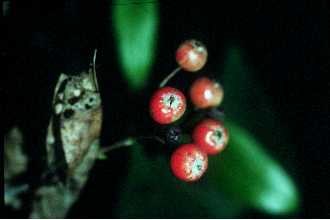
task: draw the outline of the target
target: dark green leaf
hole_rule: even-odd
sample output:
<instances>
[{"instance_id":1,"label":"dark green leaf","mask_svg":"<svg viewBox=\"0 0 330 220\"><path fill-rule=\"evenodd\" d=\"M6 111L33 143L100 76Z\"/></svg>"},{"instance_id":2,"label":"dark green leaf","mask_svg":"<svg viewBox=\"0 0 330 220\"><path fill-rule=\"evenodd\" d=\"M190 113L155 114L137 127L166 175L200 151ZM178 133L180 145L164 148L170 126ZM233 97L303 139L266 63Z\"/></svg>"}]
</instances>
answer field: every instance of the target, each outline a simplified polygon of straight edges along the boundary
<instances>
[{"instance_id":1,"label":"dark green leaf","mask_svg":"<svg viewBox=\"0 0 330 220\"><path fill-rule=\"evenodd\" d=\"M124 183L120 195L120 200L116 209L116 217L121 218L227 218L237 216L240 208L227 199L215 188L209 186L205 179L195 183L187 183L177 180L171 173L169 162L164 156L152 157L147 157L140 145L135 145L132 150L132 157L130 161L130 167L127 179Z\"/></svg>"},{"instance_id":2,"label":"dark green leaf","mask_svg":"<svg viewBox=\"0 0 330 220\"><path fill-rule=\"evenodd\" d=\"M225 94L224 103L225 111L225 115L240 125L256 134L257 138L264 143L265 143L268 148L275 148L278 155L286 160L290 162L294 155L292 151L294 150L290 143L289 133L285 125L285 121L281 121L280 115L273 109L271 97L267 96L267 92L263 86L258 80L256 76L256 72L249 64L249 54L245 53L242 48L232 46L228 48L224 64L224 68L222 69Z\"/></svg>"},{"instance_id":3,"label":"dark green leaf","mask_svg":"<svg viewBox=\"0 0 330 220\"><path fill-rule=\"evenodd\" d=\"M216 166L219 166L224 175L229 175L229 177L223 177L221 184L227 191L229 187L232 195L234 192L237 200L241 200L247 204L263 210L269 213L287 213L295 210L299 203L297 190L287 175L261 148L265 147L276 152L276 156L281 158L286 164L290 171L294 171L294 166L290 166L294 157L294 149L290 143L288 132L283 122L272 106L271 100L266 91L258 81L251 65L247 65L249 58L248 54L243 53L242 48L232 46L227 50L223 73L224 71L223 79L225 86L225 100L224 104L226 117L232 119L239 127L229 124L231 128L230 132L231 140L227 151L221 156L227 165L223 166L220 161ZM267 197L256 196L264 192L268 192ZM275 205L276 201L279 202L287 198L287 202ZM248 131L252 133L253 137L247 132ZM250 184L253 188L247 188ZM260 192L256 191L260 187ZM260 143L264 144L262 147Z\"/></svg>"},{"instance_id":4,"label":"dark green leaf","mask_svg":"<svg viewBox=\"0 0 330 220\"><path fill-rule=\"evenodd\" d=\"M298 203L298 193L291 179L279 164L274 161L263 149L262 151L263 146L249 132L230 121L226 121L226 125L230 132L230 141L228 147L221 155L210 158L209 172L209 176L219 188L222 191L232 196L236 200L241 202L248 207L253 207L271 214L286 214L296 210Z\"/></svg>"},{"instance_id":5,"label":"dark green leaf","mask_svg":"<svg viewBox=\"0 0 330 220\"><path fill-rule=\"evenodd\" d=\"M116 0L112 3L113 23L114 31L118 55L118 59L122 69L122 71L128 83L132 89L141 89L146 84L152 65L154 61L155 53L156 40L159 18L158 5L157 1L153 1L152 3L138 0Z\"/></svg>"}]
</instances>

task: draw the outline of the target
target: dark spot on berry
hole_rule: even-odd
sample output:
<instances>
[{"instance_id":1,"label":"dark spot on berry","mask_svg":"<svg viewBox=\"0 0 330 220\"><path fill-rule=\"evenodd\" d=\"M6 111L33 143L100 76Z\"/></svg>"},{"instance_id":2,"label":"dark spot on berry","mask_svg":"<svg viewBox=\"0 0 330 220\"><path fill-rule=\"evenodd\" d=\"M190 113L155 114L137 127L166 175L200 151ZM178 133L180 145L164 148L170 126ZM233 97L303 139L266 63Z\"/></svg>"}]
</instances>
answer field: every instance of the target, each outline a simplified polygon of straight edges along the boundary
<instances>
[{"instance_id":1,"label":"dark spot on berry","mask_svg":"<svg viewBox=\"0 0 330 220\"><path fill-rule=\"evenodd\" d=\"M198 41L194 40L193 42L193 46L199 48L197 47L202 47L203 45Z\"/></svg>"},{"instance_id":2,"label":"dark spot on berry","mask_svg":"<svg viewBox=\"0 0 330 220\"><path fill-rule=\"evenodd\" d=\"M175 98L172 94L169 98L170 106L171 106L175 99Z\"/></svg>"},{"instance_id":3,"label":"dark spot on berry","mask_svg":"<svg viewBox=\"0 0 330 220\"><path fill-rule=\"evenodd\" d=\"M216 131L215 132L215 136L220 139L222 138L222 132L218 130Z\"/></svg>"},{"instance_id":4,"label":"dark spot on berry","mask_svg":"<svg viewBox=\"0 0 330 220\"><path fill-rule=\"evenodd\" d=\"M68 109L64 111L63 114L64 118L68 119L74 115L74 111L72 109Z\"/></svg>"}]
</instances>

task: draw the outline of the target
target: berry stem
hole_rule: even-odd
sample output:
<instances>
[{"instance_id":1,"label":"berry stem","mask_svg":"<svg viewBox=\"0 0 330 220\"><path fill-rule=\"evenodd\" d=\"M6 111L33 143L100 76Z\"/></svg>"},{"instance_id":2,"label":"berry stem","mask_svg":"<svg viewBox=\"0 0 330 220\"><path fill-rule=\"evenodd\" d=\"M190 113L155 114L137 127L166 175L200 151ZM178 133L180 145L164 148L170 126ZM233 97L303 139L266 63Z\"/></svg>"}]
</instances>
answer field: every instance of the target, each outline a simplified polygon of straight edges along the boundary
<instances>
[{"instance_id":1,"label":"berry stem","mask_svg":"<svg viewBox=\"0 0 330 220\"><path fill-rule=\"evenodd\" d=\"M220 110L216 108L212 108L208 113L209 116L218 120L219 120L223 121L225 116L224 111L222 110Z\"/></svg>"},{"instance_id":2,"label":"berry stem","mask_svg":"<svg viewBox=\"0 0 330 220\"><path fill-rule=\"evenodd\" d=\"M165 144L165 141L161 138L157 136L142 136L133 138L132 137L122 140L118 141L111 145L103 148L102 150L101 148L101 153L103 153L104 154L113 150L125 147L128 147L133 145L139 140L143 140L150 139L155 140L163 144Z\"/></svg>"},{"instance_id":3,"label":"berry stem","mask_svg":"<svg viewBox=\"0 0 330 220\"><path fill-rule=\"evenodd\" d=\"M102 153L106 153L113 150L124 147L132 146L135 142L135 139L133 138L126 138L128 139L121 140L109 146L105 147L102 150L101 148Z\"/></svg>"},{"instance_id":4,"label":"berry stem","mask_svg":"<svg viewBox=\"0 0 330 220\"><path fill-rule=\"evenodd\" d=\"M171 78L173 78L181 69L181 67L178 67L175 69L163 79L159 86L159 88L161 88L165 86Z\"/></svg>"}]
</instances>

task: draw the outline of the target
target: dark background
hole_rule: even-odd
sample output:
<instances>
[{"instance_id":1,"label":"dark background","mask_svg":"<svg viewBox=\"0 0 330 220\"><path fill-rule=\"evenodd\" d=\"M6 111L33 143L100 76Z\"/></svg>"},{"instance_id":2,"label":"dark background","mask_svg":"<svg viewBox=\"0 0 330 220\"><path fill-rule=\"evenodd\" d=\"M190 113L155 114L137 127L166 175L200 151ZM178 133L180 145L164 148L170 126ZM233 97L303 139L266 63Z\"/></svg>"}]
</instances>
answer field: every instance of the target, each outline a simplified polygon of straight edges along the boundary
<instances>
[{"instance_id":1,"label":"dark background","mask_svg":"<svg viewBox=\"0 0 330 220\"><path fill-rule=\"evenodd\" d=\"M208 43L209 57L208 66L216 65L224 56L225 43L236 42L248 52L250 64L254 67L257 79L263 84L265 93L270 96L274 107L290 132L294 148L288 151L296 167L295 178L302 196L302 205L299 214L287 217L310 218L330 217L329 192L329 137L330 132L329 107L329 83L326 79L330 72L329 35L329 4L326 0L320 1L262 1L212 1L187 2L181 1L160 1L160 22L157 57L153 71L162 75L152 74L150 82L159 82L164 73L174 68L173 54L179 42L192 36ZM110 12L111 2L101 1L60 0L54 1L32 0L18 1L12 0L10 14L3 19L5 25L2 34L2 44L1 55L5 63L4 85L5 101L2 105L4 109L4 127L5 133L12 126L18 124L26 134L27 150L32 156L43 152L34 146L43 143L44 131L50 115L52 89L60 72L75 73L87 69L94 48L99 48L98 65L99 78L105 113L102 141L105 145L131 134L135 134L140 130L146 131L150 128L149 119L145 115L149 95L156 85L151 84L141 92L135 94L129 90L126 83L119 73L119 68L115 53L114 39L110 29L111 19ZM112 217L111 209L118 199L117 190L128 168L125 162L128 157L125 150L109 156L107 162L96 164L91 178L81 199L73 208L70 217ZM28 165L34 169L25 178L33 182L41 171L42 163L35 160ZM29 207L18 214L7 208L6 217L24 217L28 211ZM250 212L241 217L273 217L256 212ZM96 196L105 191L111 198L104 201L97 200ZM131 109L142 109L133 114ZM153 4L152 0L144 4Z\"/></svg>"}]
</instances>

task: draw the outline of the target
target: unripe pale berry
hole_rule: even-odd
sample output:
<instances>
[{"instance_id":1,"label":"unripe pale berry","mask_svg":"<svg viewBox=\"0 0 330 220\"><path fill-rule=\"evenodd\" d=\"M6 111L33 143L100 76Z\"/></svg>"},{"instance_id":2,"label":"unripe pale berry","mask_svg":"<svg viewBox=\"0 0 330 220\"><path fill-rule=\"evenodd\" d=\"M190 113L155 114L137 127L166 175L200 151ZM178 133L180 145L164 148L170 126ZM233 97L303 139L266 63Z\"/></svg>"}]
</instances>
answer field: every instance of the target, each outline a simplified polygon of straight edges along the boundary
<instances>
[{"instance_id":1,"label":"unripe pale berry","mask_svg":"<svg viewBox=\"0 0 330 220\"><path fill-rule=\"evenodd\" d=\"M192 39L193 40L188 40L182 43L179 47L176 52L176 60L180 67L185 70L190 72L194 72L200 70L205 64L207 60L207 50L205 46L200 42Z\"/></svg>"},{"instance_id":2,"label":"unripe pale berry","mask_svg":"<svg viewBox=\"0 0 330 220\"><path fill-rule=\"evenodd\" d=\"M206 77L202 77L194 81L190 89L190 97L193 104L198 108L204 109L202 108L216 107L220 105L222 101L224 96L224 92L222 86L218 83Z\"/></svg>"},{"instance_id":3,"label":"unripe pale berry","mask_svg":"<svg viewBox=\"0 0 330 220\"><path fill-rule=\"evenodd\" d=\"M170 87L164 87L157 90L152 97L150 103L150 112L151 116L154 120L160 124L169 124L177 120L184 114L186 107L186 100L184 95L180 90Z\"/></svg>"},{"instance_id":4,"label":"unripe pale berry","mask_svg":"<svg viewBox=\"0 0 330 220\"><path fill-rule=\"evenodd\" d=\"M177 148L174 152L171 157L171 168L174 175L179 179L188 182L196 181L204 174L207 169L208 165L208 159L207 154L200 149L200 148L193 144L184 144Z\"/></svg>"},{"instance_id":5,"label":"unripe pale berry","mask_svg":"<svg viewBox=\"0 0 330 220\"><path fill-rule=\"evenodd\" d=\"M198 125L194 128L193 135L193 139L195 144L208 154L214 155L222 151L226 146L228 142L229 137L227 129L224 126L222 122L212 119L204 119L204 120L197 124Z\"/></svg>"}]
</instances>

